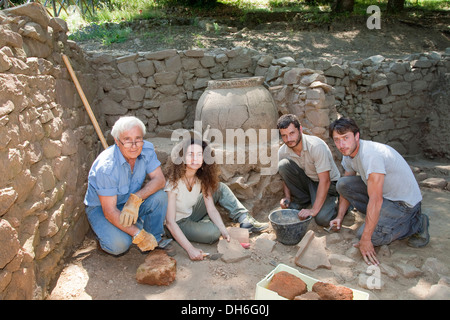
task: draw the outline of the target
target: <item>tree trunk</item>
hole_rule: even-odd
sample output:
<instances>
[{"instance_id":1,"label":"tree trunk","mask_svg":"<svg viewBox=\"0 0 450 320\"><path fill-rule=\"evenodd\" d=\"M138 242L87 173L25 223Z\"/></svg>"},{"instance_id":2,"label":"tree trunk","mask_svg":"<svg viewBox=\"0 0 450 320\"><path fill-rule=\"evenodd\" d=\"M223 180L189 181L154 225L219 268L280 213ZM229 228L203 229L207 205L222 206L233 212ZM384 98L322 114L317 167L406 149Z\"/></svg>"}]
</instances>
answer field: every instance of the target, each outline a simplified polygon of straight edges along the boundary
<instances>
[{"instance_id":1,"label":"tree trunk","mask_svg":"<svg viewBox=\"0 0 450 320\"><path fill-rule=\"evenodd\" d=\"M394 13L402 11L404 8L405 0L388 0L387 9L388 12Z\"/></svg>"},{"instance_id":2,"label":"tree trunk","mask_svg":"<svg viewBox=\"0 0 450 320\"><path fill-rule=\"evenodd\" d=\"M353 12L354 4L354 0L335 0L333 5L332 8L333 12L337 13L348 12Z\"/></svg>"}]
</instances>

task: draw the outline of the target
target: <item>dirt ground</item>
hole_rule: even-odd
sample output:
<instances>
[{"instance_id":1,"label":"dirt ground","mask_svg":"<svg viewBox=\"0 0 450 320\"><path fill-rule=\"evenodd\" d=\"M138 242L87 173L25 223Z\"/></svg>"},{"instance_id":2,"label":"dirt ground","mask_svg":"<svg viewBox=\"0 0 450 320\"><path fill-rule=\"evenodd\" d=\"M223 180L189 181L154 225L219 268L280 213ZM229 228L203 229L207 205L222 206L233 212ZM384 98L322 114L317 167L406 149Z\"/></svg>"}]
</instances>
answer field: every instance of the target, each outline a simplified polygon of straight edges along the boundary
<instances>
[{"instance_id":1,"label":"dirt ground","mask_svg":"<svg viewBox=\"0 0 450 320\"><path fill-rule=\"evenodd\" d=\"M298 246L287 246L277 242L272 252L258 252L254 250L254 243L259 235L251 235L251 257L235 263L226 263L221 260L192 262L183 249L176 244L177 276L172 285L160 287L138 284L135 278L136 270L146 257L134 246L125 254L119 257L113 257L98 250L94 235L89 231L83 243L67 261L50 296L49 300L153 300L157 299L184 300L246 300L255 298L256 284L281 263L295 268L305 274L320 280L342 285L370 293L370 299L403 300L428 299L431 287L439 282L439 277L425 273L421 276L409 278L400 276L394 280L382 274L381 279L385 285L379 290L368 290L358 287L358 275L368 269L361 257L355 267L347 268L333 266L330 270L321 268L314 271L297 267L294 262ZM221 32L205 31L204 25L190 26L155 26L145 32L136 31L134 39L107 48L90 40L79 45L89 51L143 52L174 48L181 50L192 48L214 49L219 47L230 48L241 46L251 47L262 52L272 53L291 52L299 58L337 57L347 59L360 59L379 54L389 57L400 57L417 52L432 51L443 51L450 46L449 34L441 31L449 26L448 17L439 23L383 21L381 30L367 30L364 21L334 23L326 27L299 30L283 23L264 23L252 29L223 28ZM421 267L427 258L434 257L446 266L450 266L450 239L448 232L450 225L450 191L423 188L423 212L429 215L431 240L426 248L416 249L408 247L405 240L393 242L389 247L390 255L379 256L381 262L390 265L399 261ZM360 213L354 212L345 218L342 233L352 234L363 221L364 217ZM347 235L342 242L327 244L327 252L343 254L352 246L353 238ZM274 199L273 205L260 212L252 212L259 221L268 221L268 214L277 207L278 199ZM312 221L310 227L318 237L331 237ZM217 252L217 244L210 245L196 244L205 252ZM274 231L270 227L267 233L275 240ZM448 171L444 176L448 179Z\"/></svg>"}]
</instances>

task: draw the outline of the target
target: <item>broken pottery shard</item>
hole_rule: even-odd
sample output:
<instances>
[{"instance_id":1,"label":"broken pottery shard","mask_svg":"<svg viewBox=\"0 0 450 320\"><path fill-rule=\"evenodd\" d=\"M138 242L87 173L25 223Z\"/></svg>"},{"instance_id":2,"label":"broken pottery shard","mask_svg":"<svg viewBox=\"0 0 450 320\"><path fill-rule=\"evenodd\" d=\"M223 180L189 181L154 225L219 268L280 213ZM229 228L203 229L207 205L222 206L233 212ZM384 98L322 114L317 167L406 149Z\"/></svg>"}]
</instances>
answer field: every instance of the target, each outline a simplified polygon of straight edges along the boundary
<instances>
[{"instance_id":1,"label":"broken pottery shard","mask_svg":"<svg viewBox=\"0 0 450 320\"><path fill-rule=\"evenodd\" d=\"M217 248L218 252L223 254L221 259L226 263L230 263L237 262L250 257L252 252L243 248L238 240L231 239L229 243L226 239L220 239Z\"/></svg>"},{"instance_id":2,"label":"broken pottery shard","mask_svg":"<svg viewBox=\"0 0 450 320\"><path fill-rule=\"evenodd\" d=\"M285 271L282 271L275 274L269 284L267 289L277 292L281 296L291 300L295 297L303 294L307 292L307 284L301 279L292 274Z\"/></svg>"},{"instance_id":3,"label":"broken pottery shard","mask_svg":"<svg viewBox=\"0 0 450 320\"><path fill-rule=\"evenodd\" d=\"M295 257L295 260L298 260L305 251L311 241L315 236L315 235L314 231L310 230L305 234L305 235L297 246L299 247L299 248Z\"/></svg>"},{"instance_id":4,"label":"broken pottery shard","mask_svg":"<svg viewBox=\"0 0 450 320\"><path fill-rule=\"evenodd\" d=\"M315 270L321 267L331 269L331 265L328 259L327 254L325 249L326 245L326 237L324 236L319 238L314 236L314 232L310 230L312 233L308 232L299 244L299 250L296 255L295 260L295 264L301 267L306 268L311 270Z\"/></svg>"},{"instance_id":5,"label":"broken pottery shard","mask_svg":"<svg viewBox=\"0 0 450 320\"><path fill-rule=\"evenodd\" d=\"M244 228L232 227L227 228L227 229L232 240L233 238L241 243L249 243L249 230Z\"/></svg>"},{"instance_id":6,"label":"broken pottery shard","mask_svg":"<svg viewBox=\"0 0 450 320\"><path fill-rule=\"evenodd\" d=\"M170 284L175 280L176 276L176 260L168 256L164 250L155 250L150 252L146 259L144 263L139 266L136 273L136 278L139 283L151 285L166 286Z\"/></svg>"},{"instance_id":7,"label":"broken pottery shard","mask_svg":"<svg viewBox=\"0 0 450 320\"><path fill-rule=\"evenodd\" d=\"M312 286L312 291L317 293L320 296L321 300L353 300L353 291L346 287L333 285L332 283L317 282Z\"/></svg>"}]
</instances>

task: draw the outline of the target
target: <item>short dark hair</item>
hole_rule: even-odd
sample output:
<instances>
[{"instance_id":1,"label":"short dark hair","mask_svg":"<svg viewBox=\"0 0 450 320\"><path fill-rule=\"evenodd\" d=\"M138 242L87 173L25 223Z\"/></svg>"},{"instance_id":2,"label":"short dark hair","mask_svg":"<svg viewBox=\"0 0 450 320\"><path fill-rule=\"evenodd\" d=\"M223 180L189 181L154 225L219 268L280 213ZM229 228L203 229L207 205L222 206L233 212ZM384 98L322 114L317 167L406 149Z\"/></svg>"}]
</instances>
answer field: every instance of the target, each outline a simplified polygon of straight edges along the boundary
<instances>
[{"instance_id":1,"label":"short dark hair","mask_svg":"<svg viewBox=\"0 0 450 320\"><path fill-rule=\"evenodd\" d=\"M333 132L335 131L339 134L344 134L350 131L355 135L357 134L355 133L360 133L360 130L358 126L354 120L350 118L348 118L342 117L332 122L329 127L329 131L330 137L333 137Z\"/></svg>"},{"instance_id":2,"label":"short dark hair","mask_svg":"<svg viewBox=\"0 0 450 320\"><path fill-rule=\"evenodd\" d=\"M301 124L300 126L300 122L295 114L284 114L278 119L277 124L277 129L286 129L292 123L299 131Z\"/></svg>"}]
</instances>

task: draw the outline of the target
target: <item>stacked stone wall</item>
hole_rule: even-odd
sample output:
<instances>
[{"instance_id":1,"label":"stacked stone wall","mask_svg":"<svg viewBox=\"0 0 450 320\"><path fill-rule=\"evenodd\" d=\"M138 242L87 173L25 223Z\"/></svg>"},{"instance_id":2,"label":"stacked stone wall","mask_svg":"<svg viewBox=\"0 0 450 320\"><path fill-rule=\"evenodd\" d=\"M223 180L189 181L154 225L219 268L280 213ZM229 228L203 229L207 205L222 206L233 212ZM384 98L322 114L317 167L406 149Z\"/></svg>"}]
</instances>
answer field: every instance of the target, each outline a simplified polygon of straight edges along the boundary
<instances>
[{"instance_id":1,"label":"stacked stone wall","mask_svg":"<svg viewBox=\"0 0 450 320\"><path fill-rule=\"evenodd\" d=\"M67 26L63 20L49 17L40 5L33 3L0 12L0 300L13 299L44 299L62 266L63 260L84 237L89 227L84 212L83 199L86 188L88 170L98 151L98 139L61 57L65 53L71 60L75 70L83 70L78 75L89 99L94 99L95 83L79 47L74 43L67 40Z\"/></svg>"},{"instance_id":2,"label":"stacked stone wall","mask_svg":"<svg viewBox=\"0 0 450 320\"><path fill-rule=\"evenodd\" d=\"M441 95L448 95L448 84L445 79L450 70L450 48L445 52L434 52L408 55L403 59L388 59L382 56L374 56L355 61L345 61L337 59L296 60L292 57L276 57L245 48L207 52L203 50L189 50L183 51L171 50L116 56L100 53L88 53L91 62L99 77L99 97L104 115L103 122L108 129L119 116L133 113L145 122L151 135L166 134L177 128L192 128L197 101L207 86L209 80L226 79L238 77L263 76L275 100L280 114L291 112L299 116L307 133L314 134L329 141L327 129L330 121L341 115L353 117L361 127L363 138L390 144L403 154L436 154L448 156L441 143L428 137L436 127L438 116L443 111ZM450 134L445 129L445 138ZM431 108L435 109L435 113L430 113Z\"/></svg>"},{"instance_id":3,"label":"stacked stone wall","mask_svg":"<svg viewBox=\"0 0 450 320\"><path fill-rule=\"evenodd\" d=\"M450 48L444 53L434 52L408 55L402 59L391 60L379 55L356 61L344 61L337 59L330 61L326 60L306 61L304 65L323 71L327 84L334 86L335 102L336 108L338 113L355 119L360 126L363 138L389 144L402 154L416 154L435 155L449 157L450 153L443 150L449 150L448 138L450 133L448 124L439 119L441 115L445 119L449 118L448 105L449 86L447 81L450 68ZM436 130L440 133L440 143L436 138ZM443 101L447 101L447 108Z\"/></svg>"}]
</instances>

